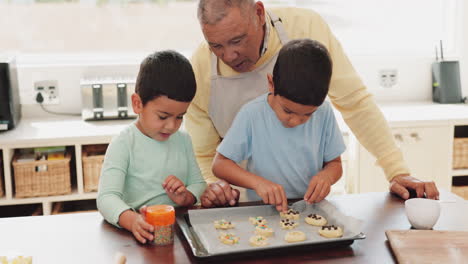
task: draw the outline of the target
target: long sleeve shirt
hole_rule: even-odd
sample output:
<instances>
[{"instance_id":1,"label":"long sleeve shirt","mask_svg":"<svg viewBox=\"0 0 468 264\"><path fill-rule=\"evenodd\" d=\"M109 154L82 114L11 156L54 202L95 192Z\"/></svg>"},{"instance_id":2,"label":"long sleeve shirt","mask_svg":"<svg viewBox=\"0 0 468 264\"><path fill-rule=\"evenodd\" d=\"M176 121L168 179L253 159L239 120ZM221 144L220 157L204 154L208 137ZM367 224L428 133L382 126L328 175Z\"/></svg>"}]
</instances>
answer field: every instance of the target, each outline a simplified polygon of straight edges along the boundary
<instances>
[{"instance_id":1,"label":"long sleeve shirt","mask_svg":"<svg viewBox=\"0 0 468 264\"><path fill-rule=\"evenodd\" d=\"M361 144L377 158L377 164L382 167L388 180L392 179L396 175L409 173L401 152L395 143L388 125L383 115L350 62L341 45L325 22L318 14L311 10L295 8L278 8L270 10L280 18L290 39L309 38L321 42L329 51L333 64L333 72L328 96L336 109L340 111L345 121ZM205 180L209 183L217 180L211 169L212 161L216 152L216 148L221 140L209 116L208 110L210 98L210 74L212 70L210 62L211 52L207 43L202 43L193 55L191 60L197 83L197 93L188 111L186 118L186 127L192 138L196 156ZM261 56L254 67L259 67L275 55L282 47L276 31L272 27L268 32L268 44L266 52ZM218 59L218 70L220 75L228 77L237 75L238 73ZM267 24L270 18L266 14Z\"/></svg>"},{"instance_id":2,"label":"long sleeve shirt","mask_svg":"<svg viewBox=\"0 0 468 264\"><path fill-rule=\"evenodd\" d=\"M142 205L165 204L177 206L167 195L162 185L167 176L173 175L180 179L191 193L199 200L201 194L205 190L206 186L195 158L190 138L187 134L179 131L175 133L166 141L158 141L144 135L133 123L113 139L107 150L100 178L97 202L98 210L108 222L117 226L120 214L129 209L138 210Z\"/></svg>"}]
</instances>

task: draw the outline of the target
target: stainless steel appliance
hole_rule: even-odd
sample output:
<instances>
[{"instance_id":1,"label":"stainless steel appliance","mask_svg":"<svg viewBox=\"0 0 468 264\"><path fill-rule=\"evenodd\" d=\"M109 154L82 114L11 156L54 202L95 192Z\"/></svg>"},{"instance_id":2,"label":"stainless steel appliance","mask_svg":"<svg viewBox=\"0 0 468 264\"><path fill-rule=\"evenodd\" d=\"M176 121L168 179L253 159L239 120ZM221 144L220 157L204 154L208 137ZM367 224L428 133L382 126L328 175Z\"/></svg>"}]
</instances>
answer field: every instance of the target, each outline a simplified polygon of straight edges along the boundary
<instances>
[{"instance_id":1,"label":"stainless steel appliance","mask_svg":"<svg viewBox=\"0 0 468 264\"><path fill-rule=\"evenodd\" d=\"M21 109L19 95L19 91L17 73L15 59L14 57L0 57L0 131L3 131L13 129L18 123L20 119L21 115Z\"/></svg>"},{"instance_id":2,"label":"stainless steel appliance","mask_svg":"<svg viewBox=\"0 0 468 264\"><path fill-rule=\"evenodd\" d=\"M138 115L134 113L131 102L131 96L134 92L135 88L135 80L127 79L98 79L94 80L82 80L80 83L82 99L82 118L85 120L98 120L121 119L129 119L134 118Z\"/></svg>"}]
</instances>

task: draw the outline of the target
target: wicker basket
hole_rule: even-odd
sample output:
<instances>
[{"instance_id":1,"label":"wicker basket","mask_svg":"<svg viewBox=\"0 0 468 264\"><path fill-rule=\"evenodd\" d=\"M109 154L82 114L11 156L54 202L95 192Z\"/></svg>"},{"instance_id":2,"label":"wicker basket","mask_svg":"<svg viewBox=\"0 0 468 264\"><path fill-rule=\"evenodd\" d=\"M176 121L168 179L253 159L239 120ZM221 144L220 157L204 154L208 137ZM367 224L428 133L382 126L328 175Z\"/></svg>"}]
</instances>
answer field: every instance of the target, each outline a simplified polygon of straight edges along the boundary
<instances>
[{"instance_id":1,"label":"wicker basket","mask_svg":"<svg viewBox=\"0 0 468 264\"><path fill-rule=\"evenodd\" d=\"M453 160L453 168L456 169L461 169L468 168L468 138L456 138L454 139Z\"/></svg>"},{"instance_id":2,"label":"wicker basket","mask_svg":"<svg viewBox=\"0 0 468 264\"><path fill-rule=\"evenodd\" d=\"M105 155L94 155L90 149L84 148L82 154L83 169L84 185L84 192L93 192L98 190L99 179L100 173L101 175L102 164L104 160Z\"/></svg>"},{"instance_id":3,"label":"wicker basket","mask_svg":"<svg viewBox=\"0 0 468 264\"><path fill-rule=\"evenodd\" d=\"M13 163L15 187L15 197L27 197L46 196L67 194L71 193L71 186L70 165L71 155L67 153L64 159L56 160L44 160L25 162L17 162L17 156L13 159ZM42 168L44 171L38 171L38 168Z\"/></svg>"},{"instance_id":4,"label":"wicker basket","mask_svg":"<svg viewBox=\"0 0 468 264\"><path fill-rule=\"evenodd\" d=\"M465 199L466 200L468 200L468 186L452 186L452 192Z\"/></svg>"}]
</instances>

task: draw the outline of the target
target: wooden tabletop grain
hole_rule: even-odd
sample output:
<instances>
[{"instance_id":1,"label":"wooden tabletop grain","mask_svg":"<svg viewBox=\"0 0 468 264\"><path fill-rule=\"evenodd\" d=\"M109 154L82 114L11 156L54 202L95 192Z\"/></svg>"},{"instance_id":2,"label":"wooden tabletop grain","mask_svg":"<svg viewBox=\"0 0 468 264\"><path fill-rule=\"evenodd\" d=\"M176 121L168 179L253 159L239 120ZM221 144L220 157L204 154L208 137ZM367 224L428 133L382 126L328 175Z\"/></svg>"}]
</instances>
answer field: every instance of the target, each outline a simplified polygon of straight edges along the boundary
<instances>
[{"instance_id":1,"label":"wooden tabletop grain","mask_svg":"<svg viewBox=\"0 0 468 264\"><path fill-rule=\"evenodd\" d=\"M177 229L174 244L169 246L159 247L138 244L129 232L117 228L105 222L99 213L82 213L63 215L8 218L0 218L0 256L33 256L33 264L78 263L114 263L115 256L120 253L125 255L129 264L146 263L210 263L287 263L394 263L395 259L385 235L385 230L410 230L410 225L406 218L404 210L404 201L388 193L365 193L367 194L345 195L328 198L345 214L364 220L363 231L368 238L361 240L357 240L352 245L329 247L311 247L298 250L290 249L280 250L259 254L233 256L220 259L198 259L193 256L188 244L181 232ZM468 231L468 202L451 193L442 191L441 196L441 215L434 229L439 230L449 230ZM179 209L179 213L183 213L184 209Z\"/></svg>"}]
</instances>

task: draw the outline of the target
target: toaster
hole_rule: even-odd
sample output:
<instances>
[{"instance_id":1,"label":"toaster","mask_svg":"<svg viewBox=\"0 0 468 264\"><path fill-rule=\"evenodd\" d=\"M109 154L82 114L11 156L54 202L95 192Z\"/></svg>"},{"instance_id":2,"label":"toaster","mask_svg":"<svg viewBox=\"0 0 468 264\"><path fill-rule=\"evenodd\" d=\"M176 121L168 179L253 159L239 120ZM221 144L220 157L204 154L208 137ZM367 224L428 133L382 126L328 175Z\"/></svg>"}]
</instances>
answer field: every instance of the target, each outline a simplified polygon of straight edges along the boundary
<instances>
[{"instance_id":1,"label":"toaster","mask_svg":"<svg viewBox=\"0 0 468 264\"><path fill-rule=\"evenodd\" d=\"M82 98L82 118L87 121L94 120L132 119L137 116L133 110L131 102L131 96L134 92L135 88L135 80L129 79L101 79L87 80L85 79L80 81L80 85Z\"/></svg>"}]
</instances>

